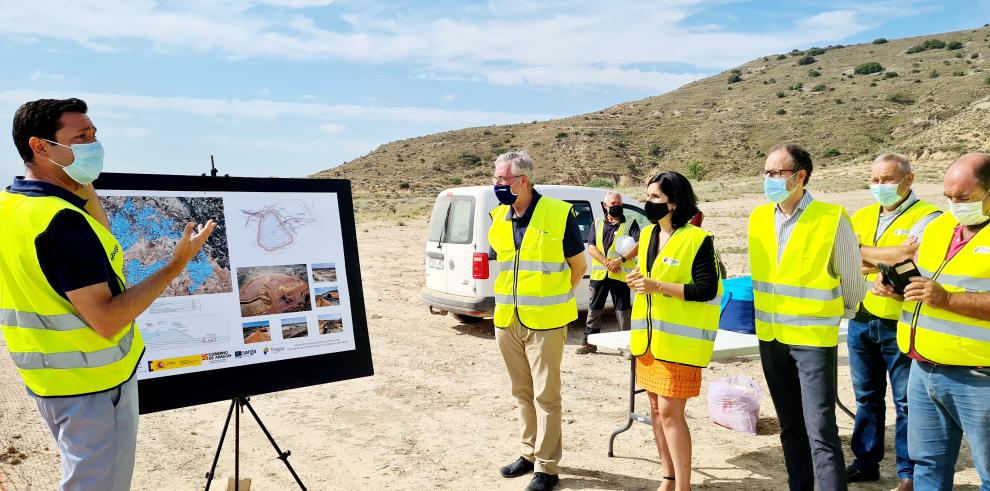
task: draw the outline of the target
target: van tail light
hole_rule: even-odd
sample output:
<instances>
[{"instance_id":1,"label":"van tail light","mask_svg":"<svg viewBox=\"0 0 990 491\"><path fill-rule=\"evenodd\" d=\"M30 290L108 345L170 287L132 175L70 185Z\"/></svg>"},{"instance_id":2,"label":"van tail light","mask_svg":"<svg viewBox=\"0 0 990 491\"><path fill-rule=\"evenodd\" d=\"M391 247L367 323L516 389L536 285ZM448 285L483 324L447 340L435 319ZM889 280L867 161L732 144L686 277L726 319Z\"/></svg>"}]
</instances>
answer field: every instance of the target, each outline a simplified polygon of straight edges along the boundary
<instances>
[{"instance_id":1,"label":"van tail light","mask_svg":"<svg viewBox=\"0 0 990 491\"><path fill-rule=\"evenodd\" d=\"M479 253L477 252L473 254L473 279L489 279L489 258L487 253Z\"/></svg>"}]
</instances>

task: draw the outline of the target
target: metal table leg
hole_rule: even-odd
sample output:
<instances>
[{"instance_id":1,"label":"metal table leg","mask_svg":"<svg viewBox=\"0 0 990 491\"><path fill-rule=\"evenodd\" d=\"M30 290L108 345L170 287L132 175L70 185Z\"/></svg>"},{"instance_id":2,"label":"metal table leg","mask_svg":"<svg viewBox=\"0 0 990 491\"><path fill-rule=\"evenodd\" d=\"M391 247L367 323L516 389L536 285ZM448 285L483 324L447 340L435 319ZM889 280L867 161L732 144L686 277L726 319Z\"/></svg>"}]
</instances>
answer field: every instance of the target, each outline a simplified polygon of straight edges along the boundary
<instances>
[{"instance_id":1,"label":"metal table leg","mask_svg":"<svg viewBox=\"0 0 990 491\"><path fill-rule=\"evenodd\" d=\"M625 356L630 362L629 408L625 425L618 428L611 434L608 446L608 456L613 458L614 441L617 435L630 429L634 421L637 421L649 425L653 425L650 416L636 413L635 408L635 399L636 395L646 391L642 389L636 390L636 358L627 352Z\"/></svg>"}]
</instances>

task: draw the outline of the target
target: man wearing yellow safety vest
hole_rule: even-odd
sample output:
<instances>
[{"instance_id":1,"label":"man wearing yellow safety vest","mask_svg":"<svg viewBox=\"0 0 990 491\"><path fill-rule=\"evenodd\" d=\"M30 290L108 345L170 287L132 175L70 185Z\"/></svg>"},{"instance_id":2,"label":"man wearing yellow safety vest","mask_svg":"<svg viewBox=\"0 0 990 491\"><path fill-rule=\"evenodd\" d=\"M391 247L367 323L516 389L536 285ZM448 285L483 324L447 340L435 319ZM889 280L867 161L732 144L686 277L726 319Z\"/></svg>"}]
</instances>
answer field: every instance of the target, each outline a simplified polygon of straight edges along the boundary
<instances>
[{"instance_id":1,"label":"man wearing yellow safety vest","mask_svg":"<svg viewBox=\"0 0 990 491\"><path fill-rule=\"evenodd\" d=\"M966 435L972 454L972 461L981 480L981 489L990 489L990 339L990 187L990 154L969 153L959 158L948 169L944 178L944 193L948 200L949 213L943 214L926 227L921 237L915 261L921 276L912 278L904 290L903 302L897 329L897 341L901 351L913 360L908 385L908 444L910 457L915 462L914 481L921 490L949 490L953 488L953 479L962 436ZM871 292L878 296L900 300L879 274Z\"/></svg>"},{"instance_id":2,"label":"man wearing yellow safety vest","mask_svg":"<svg viewBox=\"0 0 990 491\"><path fill-rule=\"evenodd\" d=\"M791 490L812 490L815 486L824 491L846 489L844 460L835 417L837 382L837 351L839 324L843 317L852 318L867 288L861 277L861 254L848 217L842 207L815 200L805 189L813 169L810 154L796 144L776 145L768 154L763 170L765 194L770 203L759 206L752 212L749 222L749 252L753 283L756 326L764 374L781 426L781 440Z\"/></svg>"},{"instance_id":3,"label":"man wearing yellow safety vest","mask_svg":"<svg viewBox=\"0 0 990 491\"><path fill-rule=\"evenodd\" d=\"M27 169L0 196L0 221L4 228L0 246L0 328L14 362L59 448L63 474L60 490L129 490L133 470L138 415L137 384L133 374L145 349L134 319L146 309L184 268L216 227L212 220L194 232L194 224L188 224L167 265L141 283L127 288L123 280L123 255L120 245L109 230L108 218L91 183L101 173L104 153L83 101L43 99L23 104L14 115L12 139Z\"/></svg>"},{"instance_id":4,"label":"man wearing yellow safety vest","mask_svg":"<svg viewBox=\"0 0 990 491\"><path fill-rule=\"evenodd\" d=\"M577 308L573 290L580 282L587 268L584 255L584 245L572 206L566 202L542 196L533 188L534 163L526 151L512 151L501 155L495 160L494 191L501 205L490 212L492 223L488 238L496 257L499 272L494 284L496 341L509 375L513 395L518 403L521 434L521 457L500 469L502 477L518 477L536 471L526 491L550 490L558 484L557 467L562 453L561 420L560 366L569 323L577 319Z\"/></svg>"},{"instance_id":5,"label":"man wearing yellow safety vest","mask_svg":"<svg viewBox=\"0 0 990 491\"><path fill-rule=\"evenodd\" d=\"M856 459L847 468L847 482L875 481L880 479L879 465L884 456L886 407L885 401L888 373L896 415L894 444L897 476L900 480L898 490L912 490L913 466L908 456L907 439L908 410L907 387L911 361L899 351L896 341L896 326L901 310L901 302L867 293L855 318L849 321L847 341L851 379L858 404L850 447ZM871 166L870 189L876 203L860 209L852 216L852 223L860 244L866 281L872 285L878 264L894 265L912 257L917 247L916 242L925 226L941 214L937 206L918 199L912 189L914 178L909 158L895 153L885 153L876 158Z\"/></svg>"},{"instance_id":6,"label":"man wearing yellow safety vest","mask_svg":"<svg viewBox=\"0 0 990 491\"><path fill-rule=\"evenodd\" d=\"M605 217L594 221L588 235L588 252L592 259L592 270L589 284L590 290L590 299L582 345L576 350L577 354L595 353L598 349L595 345L588 343L588 335L600 332L600 326L607 297L611 297L620 330L630 330L631 300L631 292L626 280L626 275L636 267L635 258L638 254L639 226L635 221L627 221L623 212L622 197L618 192L608 191L602 203ZM623 250L618 250L617 245L621 237L631 237L633 241Z\"/></svg>"}]
</instances>

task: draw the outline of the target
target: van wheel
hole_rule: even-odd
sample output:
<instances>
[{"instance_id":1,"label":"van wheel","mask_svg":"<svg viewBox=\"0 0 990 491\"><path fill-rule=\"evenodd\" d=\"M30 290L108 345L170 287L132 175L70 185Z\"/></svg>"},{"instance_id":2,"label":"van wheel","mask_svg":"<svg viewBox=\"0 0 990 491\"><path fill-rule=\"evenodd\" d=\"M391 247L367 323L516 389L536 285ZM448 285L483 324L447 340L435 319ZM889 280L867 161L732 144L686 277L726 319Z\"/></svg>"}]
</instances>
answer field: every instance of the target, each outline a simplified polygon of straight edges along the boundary
<instances>
[{"instance_id":1,"label":"van wheel","mask_svg":"<svg viewBox=\"0 0 990 491\"><path fill-rule=\"evenodd\" d=\"M461 314L451 313L452 317L453 317L459 322L463 324L475 324L481 322L484 318Z\"/></svg>"}]
</instances>

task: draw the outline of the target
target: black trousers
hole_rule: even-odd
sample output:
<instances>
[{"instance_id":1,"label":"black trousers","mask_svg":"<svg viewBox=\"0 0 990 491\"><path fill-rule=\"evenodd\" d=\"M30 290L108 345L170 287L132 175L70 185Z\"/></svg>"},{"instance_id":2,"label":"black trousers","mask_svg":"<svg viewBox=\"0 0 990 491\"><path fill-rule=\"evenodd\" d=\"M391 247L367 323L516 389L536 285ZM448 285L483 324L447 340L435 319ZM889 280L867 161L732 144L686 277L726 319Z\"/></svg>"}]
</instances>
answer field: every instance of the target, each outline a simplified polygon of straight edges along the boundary
<instances>
[{"instance_id":1,"label":"black trousers","mask_svg":"<svg viewBox=\"0 0 990 491\"><path fill-rule=\"evenodd\" d=\"M847 490L842 444L838 435L835 410L837 383L837 349L788 345L775 341L760 341L759 345L763 370L781 427L780 438L784 453L785 465L788 472L790 489L794 491L812 491L816 485L821 491Z\"/></svg>"},{"instance_id":2,"label":"black trousers","mask_svg":"<svg viewBox=\"0 0 990 491\"><path fill-rule=\"evenodd\" d=\"M606 277L605 279L598 281L593 280L589 282L590 298L586 325L583 342L587 343L589 334L599 334L602 314L607 300L610 296L618 319L620 330L629 330L629 321L631 314L631 290L625 282Z\"/></svg>"}]
</instances>

